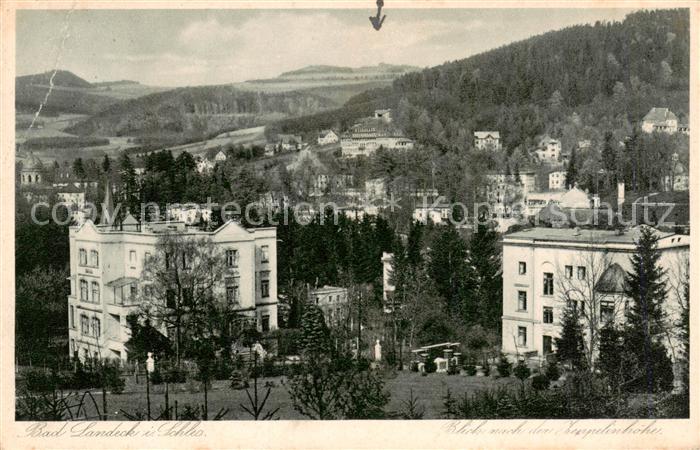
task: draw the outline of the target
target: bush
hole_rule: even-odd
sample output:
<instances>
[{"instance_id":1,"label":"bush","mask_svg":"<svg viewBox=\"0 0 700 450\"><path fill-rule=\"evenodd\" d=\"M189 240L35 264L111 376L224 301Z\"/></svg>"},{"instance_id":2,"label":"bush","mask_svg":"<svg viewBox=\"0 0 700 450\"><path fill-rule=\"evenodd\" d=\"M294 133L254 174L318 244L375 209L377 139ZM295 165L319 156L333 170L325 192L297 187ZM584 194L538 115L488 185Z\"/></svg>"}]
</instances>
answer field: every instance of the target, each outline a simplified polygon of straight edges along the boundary
<instances>
[{"instance_id":1,"label":"bush","mask_svg":"<svg viewBox=\"0 0 700 450\"><path fill-rule=\"evenodd\" d=\"M501 354L499 361L497 365L497 369L501 377L510 377L512 369L512 364L507 358L504 354Z\"/></svg>"},{"instance_id":2,"label":"bush","mask_svg":"<svg viewBox=\"0 0 700 450\"><path fill-rule=\"evenodd\" d=\"M477 369L475 365L473 364L465 364L464 368L468 376L475 376L477 372Z\"/></svg>"},{"instance_id":3,"label":"bush","mask_svg":"<svg viewBox=\"0 0 700 450\"><path fill-rule=\"evenodd\" d=\"M161 371L158 368L151 373L149 375L149 380L152 385L159 385L163 383L164 381Z\"/></svg>"},{"instance_id":4,"label":"bush","mask_svg":"<svg viewBox=\"0 0 700 450\"><path fill-rule=\"evenodd\" d=\"M230 384L230 388L236 390L244 389L249 387L248 377L249 378L248 373L242 370L233 370L230 377L231 382Z\"/></svg>"},{"instance_id":5,"label":"bush","mask_svg":"<svg viewBox=\"0 0 700 450\"><path fill-rule=\"evenodd\" d=\"M560 371L558 365L556 361L550 361L546 369L546 370L545 374L550 381L557 381L560 377Z\"/></svg>"},{"instance_id":6,"label":"bush","mask_svg":"<svg viewBox=\"0 0 700 450\"><path fill-rule=\"evenodd\" d=\"M532 386L536 391L540 391L547 390L550 385L550 380L547 376L542 374L537 374L539 375L534 376L532 380Z\"/></svg>"},{"instance_id":7,"label":"bush","mask_svg":"<svg viewBox=\"0 0 700 450\"><path fill-rule=\"evenodd\" d=\"M430 361L425 362L424 369L425 373L433 373L437 370L437 366L435 362L432 360L428 360Z\"/></svg>"},{"instance_id":8,"label":"bush","mask_svg":"<svg viewBox=\"0 0 700 450\"><path fill-rule=\"evenodd\" d=\"M409 370L413 372L418 372L418 362L416 361L410 361L409 366Z\"/></svg>"},{"instance_id":9,"label":"bush","mask_svg":"<svg viewBox=\"0 0 700 450\"><path fill-rule=\"evenodd\" d=\"M523 382L530 376L531 372L530 368L526 365L524 361L520 360L514 369L513 372L514 375Z\"/></svg>"},{"instance_id":10,"label":"bush","mask_svg":"<svg viewBox=\"0 0 700 450\"><path fill-rule=\"evenodd\" d=\"M24 379L26 389L33 392L48 392L58 388L59 379L56 373L49 373L43 370L33 369L25 374Z\"/></svg>"},{"instance_id":11,"label":"bush","mask_svg":"<svg viewBox=\"0 0 700 450\"><path fill-rule=\"evenodd\" d=\"M483 366L482 364L482 368L484 375L485 376L489 376L491 373L491 366L487 363L489 362L484 362Z\"/></svg>"}]
</instances>

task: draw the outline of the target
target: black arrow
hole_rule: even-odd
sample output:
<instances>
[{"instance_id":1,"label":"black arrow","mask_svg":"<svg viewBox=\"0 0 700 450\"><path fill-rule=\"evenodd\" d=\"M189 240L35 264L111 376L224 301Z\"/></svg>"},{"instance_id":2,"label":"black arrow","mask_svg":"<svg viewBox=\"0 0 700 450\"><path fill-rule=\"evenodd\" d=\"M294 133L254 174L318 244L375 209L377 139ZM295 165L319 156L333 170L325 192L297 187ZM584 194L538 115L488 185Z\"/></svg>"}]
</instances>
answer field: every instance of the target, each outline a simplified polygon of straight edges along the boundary
<instances>
[{"instance_id":1,"label":"black arrow","mask_svg":"<svg viewBox=\"0 0 700 450\"><path fill-rule=\"evenodd\" d=\"M377 8L377 13L376 17L369 17L370 22L371 22L374 29L378 31L381 27L387 15L381 16L381 11L384 4L383 0L377 0L376 4L378 9Z\"/></svg>"}]
</instances>

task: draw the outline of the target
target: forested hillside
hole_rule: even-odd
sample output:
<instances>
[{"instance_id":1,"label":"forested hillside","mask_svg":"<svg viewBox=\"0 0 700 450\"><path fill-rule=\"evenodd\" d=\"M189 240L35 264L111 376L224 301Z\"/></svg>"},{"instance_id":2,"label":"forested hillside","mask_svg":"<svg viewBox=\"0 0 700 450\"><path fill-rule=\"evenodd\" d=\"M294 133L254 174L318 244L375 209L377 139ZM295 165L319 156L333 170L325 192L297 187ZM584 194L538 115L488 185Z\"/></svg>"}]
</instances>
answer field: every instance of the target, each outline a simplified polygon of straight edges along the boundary
<instances>
[{"instance_id":1,"label":"forested hillside","mask_svg":"<svg viewBox=\"0 0 700 450\"><path fill-rule=\"evenodd\" d=\"M269 94L254 92L245 92L228 85L181 88L149 95L116 104L65 131L72 133L86 135L119 136L123 135L138 136L156 135L161 136L174 135L184 138L203 138L220 130L250 127L262 124L268 120L314 113L332 107L331 101L315 95L296 92L289 92L281 94Z\"/></svg>"},{"instance_id":2,"label":"forested hillside","mask_svg":"<svg viewBox=\"0 0 700 450\"><path fill-rule=\"evenodd\" d=\"M537 135L544 133L562 134L561 130L574 112L582 126L612 130L629 129L653 106L669 107L687 121L689 64L689 17L687 9L634 12L621 22L576 26L548 33L483 53L397 78L391 88L366 92L352 99L340 110L308 118L284 121L278 125L283 130L317 129L333 126L344 127L350 121L378 107L396 107L399 122L411 136L421 141L445 147L464 147L473 131L481 129L499 130L509 150L521 145L529 147Z\"/></svg>"}]
</instances>

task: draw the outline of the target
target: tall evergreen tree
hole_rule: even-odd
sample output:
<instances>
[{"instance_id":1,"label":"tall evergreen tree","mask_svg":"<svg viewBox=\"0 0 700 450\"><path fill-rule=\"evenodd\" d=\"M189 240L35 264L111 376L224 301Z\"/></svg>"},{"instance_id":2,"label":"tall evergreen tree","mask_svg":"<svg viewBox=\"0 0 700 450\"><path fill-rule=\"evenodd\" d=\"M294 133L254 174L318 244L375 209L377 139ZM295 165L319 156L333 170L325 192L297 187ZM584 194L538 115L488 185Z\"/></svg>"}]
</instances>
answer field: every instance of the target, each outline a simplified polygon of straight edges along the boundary
<instances>
[{"instance_id":1,"label":"tall evergreen tree","mask_svg":"<svg viewBox=\"0 0 700 450\"><path fill-rule=\"evenodd\" d=\"M466 244L452 224L440 229L430 248L428 267L430 276L434 280L439 294L446 300L449 311L454 314L462 313L463 303L465 296L465 289L467 269L466 261L467 255L467 248Z\"/></svg>"},{"instance_id":2,"label":"tall evergreen tree","mask_svg":"<svg viewBox=\"0 0 700 450\"><path fill-rule=\"evenodd\" d=\"M103 173L107 174L111 172L111 160L109 156L110 155L105 154L105 155L102 162L102 169Z\"/></svg>"},{"instance_id":3,"label":"tall evergreen tree","mask_svg":"<svg viewBox=\"0 0 700 450\"><path fill-rule=\"evenodd\" d=\"M301 331L300 346L306 356L310 358L316 358L327 353L330 348L330 332L325 322L323 314L320 308L315 305L305 305L301 321Z\"/></svg>"},{"instance_id":4,"label":"tall evergreen tree","mask_svg":"<svg viewBox=\"0 0 700 450\"><path fill-rule=\"evenodd\" d=\"M465 305L466 312L476 313L465 318L469 321L477 321L484 328L488 330L500 330L502 311L502 277L500 251L498 247L498 234L492 229L484 225L478 225L477 232L473 234L469 242L469 254L468 258L472 294L467 302L474 303L473 307Z\"/></svg>"},{"instance_id":5,"label":"tall evergreen tree","mask_svg":"<svg viewBox=\"0 0 700 450\"><path fill-rule=\"evenodd\" d=\"M561 326L561 336L555 339L557 348L556 353L558 360L569 364L573 368L577 370L585 370L587 365L583 337L583 328L580 319L579 312L572 301L564 310Z\"/></svg>"},{"instance_id":6,"label":"tall evergreen tree","mask_svg":"<svg viewBox=\"0 0 700 450\"><path fill-rule=\"evenodd\" d=\"M568 164L566 174L566 184L567 188L576 184L578 176L578 173L576 165L576 147L574 146L571 151L571 157Z\"/></svg>"},{"instance_id":7,"label":"tall evergreen tree","mask_svg":"<svg viewBox=\"0 0 700 450\"><path fill-rule=\"evenodd\" d=\"M673 379L671 364L662 341L665 335L666 327L664 322L665 316L663 306L667 292L665 277L665 270L660 267L659 262L661 254L658 248L658 238L653 227L642 226L636 245L636 252L630 257L632 270L627 273L625 294L631 301L626 314L625 335L625 348L637 358L637 367L633 369L637 382L629 384L631 389L648 393L670 389Z\"/></svg>"},{"instance_id":8,"label":"tall evergreen tree","mask_svg":"<svg viewBox=\"0 0 700 450\"><path fill-rule=\"evenodd\" d=\"M86 177L86 172L82 158L79 157L74 160L72 170L74 176L83 181Z\"/></svg>"},{"instance_id":9,"label":"tall evergreen tree","mask_svg":"<svg viewBox=\"0 0 700 450\"><path fill-rule=\"evenodd\" d=\"M421 250L423 237L423 230L424 226L418 221L413 221L411 225L409 232L406 251L406 258L408 264L414 267L418 267L423 261Z\"/></svg>"},{"instance_id":10,"label":"tall evergreen tree","mask_svg":"<svg viewBox=\"0 0 700 450\"><path fill-rule=\"evenodd\" d=\"M603 164L603 168L608 174L608 180L612 187L617 183L617 175L618 171L617 162L617 157L615 149L613 146L613 132L607 131L604 136L604 141L601 155Z\"/></svg>"}]
</instances>

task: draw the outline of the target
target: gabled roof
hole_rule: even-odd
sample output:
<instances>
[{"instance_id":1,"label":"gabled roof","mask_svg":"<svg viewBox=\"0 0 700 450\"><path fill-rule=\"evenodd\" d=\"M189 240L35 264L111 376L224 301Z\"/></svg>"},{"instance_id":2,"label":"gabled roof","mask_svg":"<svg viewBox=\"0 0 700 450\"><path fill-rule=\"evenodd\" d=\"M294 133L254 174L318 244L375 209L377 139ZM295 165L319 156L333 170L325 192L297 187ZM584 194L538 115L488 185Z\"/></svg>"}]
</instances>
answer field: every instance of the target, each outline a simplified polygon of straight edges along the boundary
<instances>
[{"instance_id":1,"label":"gabled roof","mask_svg":"<svg viewBox=\"0 0 700 450\"><path fill-rule=\"evenodd\" d=\"M625 280L625 272L619 264L613 262L605 271L597 282L595 287L596 291L604 293L624 293L626 285Z\"/></svg>"},{"instance_id":2,"label":"gabled roof","mask_svg":"<svg viewBox=\"0 0 700 450\"><path fill-rule=\"evenodd\" d=\"M498 131L476 131L475 133L474 131L474 136L479 139L484 139L488 137L497 138L495 139L500 139L500 132Z\"/></svg>"},{"instance_id":3,"label":"gabled roof","mask_svg":"<svg viewBox=\"0 0 700 450\"><path fill-rule=\"evenodd\" d=\"M646 122L652 122L656 123L661 122L665 122L668 120L678 120L676 115L667 108L659 108L653 107L646 116L642 119Z\"/></svg>"}]
</instances>

